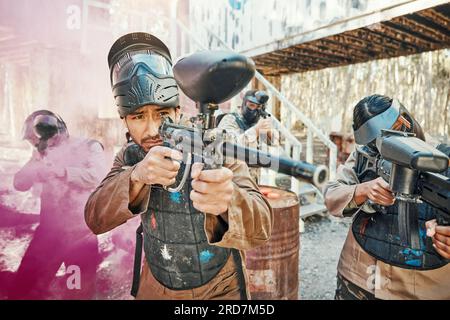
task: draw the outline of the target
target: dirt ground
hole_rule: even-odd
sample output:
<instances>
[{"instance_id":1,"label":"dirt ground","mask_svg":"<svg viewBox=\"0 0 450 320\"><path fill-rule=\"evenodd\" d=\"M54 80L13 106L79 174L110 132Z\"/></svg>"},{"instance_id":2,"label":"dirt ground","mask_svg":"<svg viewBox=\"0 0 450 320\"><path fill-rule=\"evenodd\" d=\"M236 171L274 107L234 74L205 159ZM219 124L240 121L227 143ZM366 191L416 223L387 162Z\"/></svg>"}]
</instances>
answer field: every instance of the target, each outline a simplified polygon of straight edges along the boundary
<instances>
[{"instance_id":1,"label":"dirt ground","mask_svg":"<svg viewBox=\"0 0 450 320\"><path fill-rule=\"evenodd\" d=\"M333 300L336 287L336 270L341 250L347 235L351 222L351 218L339 219L329 215L324 217L320 216L313 216L306 219L305 224L305 232L301 234L300 239L301 247L300 251L299 278L299 298L303 300Z\"/></svg>"},{"instance_id":2,"label":"dirt ground","mask_svg":"<svg viewBox=\"0 0 450 320\"><path fill-rule=\"evenodd\" d=\"M339 219L331 217L323 217L316 216L308 218L305 222L305 232L300 237L301 245L299 271L299 297L303 300L328 300L333 299L336 286L336 267L338 262L340 251L344 242L349 226L349 220ZM104 260L98 271L99 288L103 289L98 292L97 299L131 299L129 291L132 275L132 250L113 249L115 237L105 236L100 239L100 247ZM32 235L31 230L26 230L20 238L15 237L14 228L0 228L0 248L2 252L0 256L0 267L8 265L17 267ZM7 276L13 275L4 268L0 268L0 279L3 284L7 283ZM58 289L56 294L52 299L59 299ZM132 239L128 239L129 245L132 246ZM130 227L127 233L134 231ZM0 300L3 294L0 288Z\"/></svg>"}]
</instances>

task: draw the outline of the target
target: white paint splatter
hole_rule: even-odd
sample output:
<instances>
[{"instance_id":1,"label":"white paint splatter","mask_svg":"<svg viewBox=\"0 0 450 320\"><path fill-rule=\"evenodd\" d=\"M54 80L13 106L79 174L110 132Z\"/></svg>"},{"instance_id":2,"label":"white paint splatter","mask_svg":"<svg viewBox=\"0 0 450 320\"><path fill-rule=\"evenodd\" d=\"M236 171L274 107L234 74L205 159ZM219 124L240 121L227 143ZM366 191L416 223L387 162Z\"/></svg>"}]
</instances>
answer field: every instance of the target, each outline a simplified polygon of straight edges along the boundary
<instances>
[{"instance_id":1,"label":"white paint splatter","mask_svg":"<svg viewBox=\"0 0 450 320\"><path fill-rule=\"evenodd\" d=\"M172 256L171 256L169 251L167 247L167 245L164 245L162 249L161 248L161 253L162 257L166 260L171 260L172 258Z\"/></svg>"}]
</instances>

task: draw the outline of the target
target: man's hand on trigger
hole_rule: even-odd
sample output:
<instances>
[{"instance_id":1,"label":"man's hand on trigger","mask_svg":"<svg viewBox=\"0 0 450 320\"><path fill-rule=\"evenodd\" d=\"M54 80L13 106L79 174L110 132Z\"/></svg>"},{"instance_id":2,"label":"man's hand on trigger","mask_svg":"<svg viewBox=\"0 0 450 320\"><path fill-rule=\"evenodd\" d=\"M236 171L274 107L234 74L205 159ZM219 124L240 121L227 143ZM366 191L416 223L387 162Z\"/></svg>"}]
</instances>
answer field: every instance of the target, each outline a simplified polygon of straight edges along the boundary
<instances>
[{"instance_id":1,"label":"man's hand on trigger","mask_svg":"<svg viewBox=\"0 0 450 320\"><path fill-rule=\"evenodd\" d=\"M395 197L391 190L390 191L389 185L383 178L379 177L379 178L357 185L355 192L354 199L357 205L361 205L363 203L368 199L377 204L385 206L392 206L395 202Z\"/></svg>"},{"instance_id":2,"label":"man's hand on trigger","mask_svg":"<svg viewBox=\"0 0 450 320\"><path fill-rule=\"evenodd\" d=\"M271 132L272 128L272 124L270 119L263 119L263 118L259 120L255 126L256 133L258 136L263 134L267 134L266 135Z\"/></svg>"},{"instance_id":3,"label":"man's hand on trigger","mask_svg":"<svg viewBox=\"0 0 450 320\"><path fill-rule=\"evenodd\" d=\"M199 163L195 163L192 167L192 189L190 196L194 207L201 212L216 215L224 214L227 211L232 199L234 187L232 182L233 172L227 168L224 167L220 169L210 170L203 170L203 164Z\"/></svg>"},{"instance_id":4,"label":"man's hand on trigger","mask_svg":"<svg viewBox=\"0 0 450 320\"><path fill-rule=\"evenodd\" d=\"M134 182L150 185L158 184L164 186L168 186L173 185L176 181L176 177L180 168L180 163L175 160L182 161L182 154L178 151L162 146L156 146L151 148L144 159L136 165L131 175L131 181Z\"/></svg>"},{"instance_id":5,"label":"man's hand on trigger","mask_svg":"<svg viewBox=\"0 0 450 320\"><path fill-rule=\"evenodd\" d=\"M438 253L445 259L450 259L450 226L441 226L437 225L436 220L426 221L427 236L431 237L433 242L433 246Z\"/></svg>"}]
</instances>

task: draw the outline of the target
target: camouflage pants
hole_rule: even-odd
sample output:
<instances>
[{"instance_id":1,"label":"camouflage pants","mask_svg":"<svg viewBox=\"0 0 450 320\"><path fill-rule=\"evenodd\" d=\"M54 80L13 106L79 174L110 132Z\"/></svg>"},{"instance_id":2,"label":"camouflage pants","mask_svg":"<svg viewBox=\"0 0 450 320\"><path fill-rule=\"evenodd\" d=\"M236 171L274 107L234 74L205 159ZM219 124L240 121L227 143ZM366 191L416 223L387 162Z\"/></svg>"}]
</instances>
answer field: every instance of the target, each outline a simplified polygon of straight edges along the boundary
<instances>
[{"instance_id":1,"label":"camouflage pants","mask_svg":"<svg viewBox=\"0 0 450 320\"><path fill-rule=\"evenodd\" d=\"M335 296L335 300L380 300L375 298L374 294L370 293L359 287L347 280L338 273L337 276L337 287Z\"/></svg>"}]
</instances>

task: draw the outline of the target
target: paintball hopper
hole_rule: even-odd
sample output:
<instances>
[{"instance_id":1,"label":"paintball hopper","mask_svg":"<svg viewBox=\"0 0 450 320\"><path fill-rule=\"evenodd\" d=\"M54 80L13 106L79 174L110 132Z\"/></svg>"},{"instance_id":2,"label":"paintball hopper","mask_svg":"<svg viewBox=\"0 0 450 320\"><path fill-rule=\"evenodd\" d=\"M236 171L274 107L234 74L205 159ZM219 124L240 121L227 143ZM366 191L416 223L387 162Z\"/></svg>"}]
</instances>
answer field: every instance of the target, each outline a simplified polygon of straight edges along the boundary
<instances>
[{"instance_id":1,"label":"paintball hopper","mask_svg":"<svg viewBox=\"0 0 450 320\"><path fill-rule=\"evenodd\" d=\"M194 101L203 104L220 104L230 99L241 91L250 81L254 77L255 71L255 63L249 58L231 51L201 51L180 59L173 68L175 78L178 85L187 96Z\"/></svg>"},{"instance_id":2,"label":"paintball hopper","mask_svg":"<svg viewBox=\"0 0 450 320\"><path fill-rule=\"evenodd\" d=\"M415 170L439 173L447 170L449 163L449 159L446 155L425 142L415 137L414 134L390 130L383 130L382 137L377 139L377 147L384 159L400 166Z\"/></svg>"}]
</instances>

